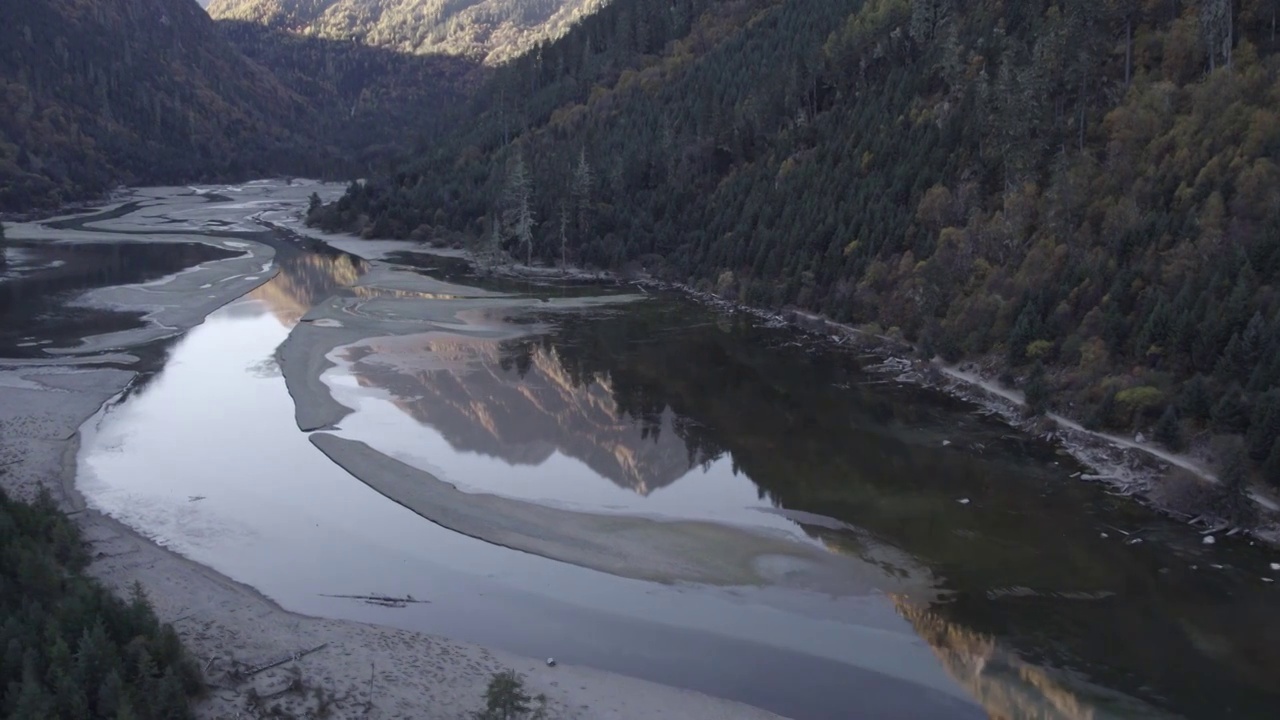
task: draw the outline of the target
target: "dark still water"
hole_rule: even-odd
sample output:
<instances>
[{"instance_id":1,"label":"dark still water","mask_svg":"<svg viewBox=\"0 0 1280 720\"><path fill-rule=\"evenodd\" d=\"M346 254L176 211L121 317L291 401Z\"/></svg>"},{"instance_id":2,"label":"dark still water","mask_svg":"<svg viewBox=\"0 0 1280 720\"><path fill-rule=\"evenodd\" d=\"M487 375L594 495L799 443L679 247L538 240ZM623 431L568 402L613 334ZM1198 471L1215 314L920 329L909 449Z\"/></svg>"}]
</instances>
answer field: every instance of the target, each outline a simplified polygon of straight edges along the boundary
<instances>
[{"instance_id":1,"label":"dark still water","mask_svg":"<svg viewBox=\"0 0 1280 720\"><path fill-rule=\"evenodd\" d=\"M71 304L75 298L92 289L154 281L206 262L233 257L234 253L201 243L57 243L46 241L10 241L3 242L8 263L0 267L0 357L23 358L42 357L46 348L74 345L83 337L136 328L142 324L142 314Z\"/></svg>"},{"instance_id":2,"label":"dark still water","mask_svg":"<svg viewBox=\"0 0 1280 720\"><path fill-rule=\"evenodd\" d=\"M539 329L517 340L495 341L439 331L372 339L330 356L337 365L322 376L340 402L354 409L338 431L472 492L492 493L580 511L715 521L780 534L865 562L877 591L852 597L770 588L718 588L648 583L587 570L456 535L385 499L330 463L299 430L273 354L308 308L333 294L348 294L366 266L346 256L303 253L281 259L281 274L244 300L218 312L174 347L167 367L145 389L103 415L84 437L80 483L91 503L297 610L397 625L628 673L753 703L795 718L966 717L1051 718L1272 717L1280 699L1280 597L1270 565L1280 554L1227 540L1205 547L1196 533L1070 476L1081 470L1051 447L974 413L973 407L864 373L853 354L808 348L798 335L667 296L574 311L541 311L550 288L524 289L529 301L493 319ZM355 592L408 593L432 603L388 610L320 596Z\"/></svg>"}]
</instances>

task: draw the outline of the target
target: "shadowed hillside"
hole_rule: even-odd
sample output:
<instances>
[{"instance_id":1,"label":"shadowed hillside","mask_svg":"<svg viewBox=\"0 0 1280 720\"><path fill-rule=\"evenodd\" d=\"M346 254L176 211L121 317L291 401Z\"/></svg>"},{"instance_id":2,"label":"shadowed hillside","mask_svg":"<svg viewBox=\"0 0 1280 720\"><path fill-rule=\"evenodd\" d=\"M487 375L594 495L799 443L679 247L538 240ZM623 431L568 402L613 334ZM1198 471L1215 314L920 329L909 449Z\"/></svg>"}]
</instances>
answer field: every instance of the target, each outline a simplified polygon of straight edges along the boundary
<instances>
[{"instance_id":1,"label":"shadowed hillside","mask_svg":"<svg viewBox=\"0 0 1280 720\"><path fill-rule=\"evenodd\" d=\"M272 71L281 84L308 100L314 110L315 122L305 130L308 136L331 145L331 154L344 160L337 168L348 173L361 174L384 169L396 157L421 148L441 137L461 119L469 89L483 79L475 62L450 55L411 55L354 42L296 35L249 22L225 21L217 23L218 32L248 59Z\"/></svg>"},{"instance_id":2,"label":"shadowed hillside","mask_svg":"<svg viewBox=\"0 0 1280 720\"><path fill-rule=\"evenodd\" d=\"M101 192L120 183L177 183L229 175L265 174L284 165L302 165L293 128L306 125L311 115L306 101L280 84L272 74L244 58L214 32L211 20L190 0L119 0L110 4L85 0L45 0L0 3L0 168L0 210L53 206L63 199Z\"/></svg>"},{"instance_id":3,"label":"shadowed hillside","mask_svg":"<svg viewBox=\"0 0 1280 720\"><path fill-rule=\"evenodd\" d=\"M24 211L100 194L119 185L173 184L290 174L318 177L352 177L387 168L389 159L421 148L456 123L477 66L473 61L451 56L413 56L345 41L301 37L246 23L215 23L190 0L124 0L107 4L79 0L44 0L0 4L0 169L0 211Z\"/></svg>"}]
</instances>

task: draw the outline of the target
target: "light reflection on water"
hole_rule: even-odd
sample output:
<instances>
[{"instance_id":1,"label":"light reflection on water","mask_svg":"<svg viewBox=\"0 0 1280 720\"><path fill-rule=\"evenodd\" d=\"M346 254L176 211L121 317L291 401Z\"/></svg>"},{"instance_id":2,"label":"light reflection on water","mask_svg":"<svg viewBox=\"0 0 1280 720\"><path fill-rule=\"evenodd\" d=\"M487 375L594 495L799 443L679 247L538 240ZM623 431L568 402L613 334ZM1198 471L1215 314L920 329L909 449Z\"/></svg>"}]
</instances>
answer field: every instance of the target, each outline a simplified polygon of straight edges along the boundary
<instances>
[{"instance_id":1,"label":"light reflection on water","mask_svg":"<svg viewBox=\"0 0 1280 720\"><path fill-rule=\"evenodd\" d=\"M1009 437L1007 429L964 413L965 408L891 389L860 389L860 376L837 361L769 350L771 338L675 304L652 303L609 318L557 318L549 335L503 344L439 334L369 341L349 350L325 377L340 401L356 409L340 430L474 492L490 492L577 508L716 520L779 529L858 556L873 537L943 578L948 597L930 608L884 596L832 599L771 590L723 590L661 586L607 576L459 537L389 502L329 463L294 427L292 401L269 359L306 308L353 281L364 268L344 256L282 258L282 276L187 335L153 385L112 412L85 439L81 484L92 503L297 610L400 625L692 686L804 717L846 717L851 702L878 717L951 717L968 711L865 670L869 668L955 696L967 691L996 716L1127 717L1160 714L1127 694L1186 715L1207 717L1226 703L1238 717L1253 717L1277 691L1264 680L1277 665L1273 596L1240 566L1260 563L1262 553L1215 549L1223 573L1207 579L1198 567L1210 565L1195 535L1073 480L1048 448ZM323 600L318 593L414 594L433 604L390 611ZM1129 547L1101 538L1098 529L1111 524L1146 528L1150 543ZM774 515L777 506L831 517L860 527L860 534ZM911 571L886 563L887 574Z\"/></svg>"},{"instance_id":2,"label":"light reflection on water","mask_svg":"<svg viewBox=\"0 0 1280 720\"><path fill-rule=\"evenodd\" d=\"M494 546L449 532L384 499L329 462L293 424L293 408L281 377L270 370L273 351L289 333L279 305L270 302L280 285L267 285L255 297L218 311L176 346L165 369L147 387L85 429L78 483L90 503L176 550L252 586L298 611L391 624L620 671L776 708L803 717L840 717L842 687L878 688L883 697L873 703L890 716L965 714L960 693L884 598L870 597L839 603L817 596L776 596L766 591L718 590L656 585L605 575ZM432 603L392 611L319 597L323 594L409 594ZM824 687L823 697L801 697L800 687ZM806 683L787 683L779 677L812 675ZM906 680L935 690L909 690ZM705 662L709 656L727 659L719 666Z\"/></svg>"},{"instance_id":3,"label":"light reflection on water","mask_svg":"<svg viewBox=\"0 0 1280 720\"><path fill-rule=\"evenodd\" d=\"M692 455L675 430L676 416L667 408L648 426L627 417L613 400L607 377L586 386L573 384L557 372L554 358L541 353L524 372L500 366L498 341L425 336L398 351L414 357L435 357L446 367L404 374L376 361L376 354L341 364L323 375L338 401L357 411L341 423L341 435L365 443L470 492L489 492L572 509L618 512L682 519L704 519L780 530L798 539L808 538L795 523L767 511L775 507L749 481L736 473L731 458ZM457 360L460 351L469 361Z\"/></svg>"}]
</instances>

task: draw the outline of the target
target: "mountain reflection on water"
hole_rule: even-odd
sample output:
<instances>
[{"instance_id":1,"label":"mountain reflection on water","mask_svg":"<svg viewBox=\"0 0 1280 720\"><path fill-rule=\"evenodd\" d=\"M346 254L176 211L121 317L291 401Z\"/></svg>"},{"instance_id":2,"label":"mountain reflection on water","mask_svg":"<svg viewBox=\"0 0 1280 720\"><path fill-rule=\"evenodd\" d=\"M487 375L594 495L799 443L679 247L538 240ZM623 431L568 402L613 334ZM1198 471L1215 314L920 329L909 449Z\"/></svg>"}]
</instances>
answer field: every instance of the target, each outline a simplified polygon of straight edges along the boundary
<instances>
[{"instance_id":1,"label":"mountain reflection on water","mask_svg":"<svg viewBox=\"0 0 1280 720\"><path fill-rule=\"evenodd\" d=\"M637 417L620 404L618 390L607 373L587 378L571 377L555 348L529 343L503 343L449 335L414 337L412 344L396 350L428 356L452 369L414 370L371 361L381 355L382 346L375 341L352 350L349 356L360 384L390 391L396 405L419 422L436 429L456 451L482 453L514 465L541 465L557 452L580 461L599 476L642 496L672 484L695 466L708 462L721 454L719 447L700 449L696 436L679 426L688 422L667 408Z\"/></svg>"},{"instance_id":2,"label":"mountain reflection on water","mask_svg":"<svg viewBox=\"0 0 1280 720\"><path fill-rule=\"evenodd\" d=\"M284 326L291 327L297 324L310 308L338 290L350 287L367 271L367 263L357 257L343 253L329 252L279 252L275 261L280 273L271 281L254 290L249 297L263 301Z\"/></svg>"},{"instance_id":3,"label":"mountain reflection on water","mask_svg":"<svg viewBox=\"0 0 1280 720\"><path fill-rule=\"evenodd\" d=\"M942 598L927 605L896 600L896 606L951 674L995 717L1096 718L1180 715L1194 717L1268 717L1280 697L1280 638L1274 618L1275 593L1256 579L1268 556L1249 548L1202 548L1193 532L1070 476L1078 469L1047 444L1011 434L1007 426L973 414L968 406L868 377L849 354L795 348L794 335L667 297L608 309L534 316L550 331L503 343L441 333L366 341L347 349L348 369L361 386L377 391L457 454L497 458L515 475L560 454L585 467L575 483L604 483L626 490L642 508L669 489L704 482L708 467L725 465L765 506L786 510L829 549L857 553L868 536L909 555L940 579ZM283 276L257 292L284 323L292 324L316 301L353 281L363 268L344 256L306 256L282 265ZM1113 528L1141 531L1146 543L1125 545Z\"/></svg>"},{"instance_id":4,"label":"mountain reflection on water","mask_svg":"<svg viewBox=\"0 0 1280 720\"><path fill-rule=\"evenodd\" d=\"M966 413L963 406L870 382L847 356L780 348L791 336L677 302L659 300L601 313L579 313L540 318L556 327L545 335L501 343L431 334L389 350L432 358L428 368L387 360L374 341L353 351L351 370L362 384L385 390L405 413L441 434L457 453L482 453L516 466L543 462L555 452L578 459L600 478L643 496L673 484L701 482L694 468L725 461L772 506L838 519L912 555L942 577L948 598L929 608L901 607L956 676L999 717L1024 717L1030 707L1046 708L1044 717L1123 717L1149 714L1125 694L1194 715L1220 707L1221 697L1208 701L1196 688L1209 681L1229 691L1246 716L1276 698L1265 678L1280 667L1280 636L1260 641L1257 629L1276 627L1256 588L1232 600L1245 578L1207 577L1193 569L1195 549L1181 563L1156 544L1124 546L1101 535L1112 524L1177 537L1181 529L1068 476L1076 469L1047 445L1009 435L1007 427ZM813 522L804 528L831 549L857 552L864 535Z\"/></svg>"},{"instance_id":5,"label":"mountain reflection on water","mask_svg":"<svg viewBox=\"0 0 1280 720\"><path fill-rule=\"evenodd\" d=\"M458 453L481 453L513 465L538 465L556 452L580 460L597 475L642 496L671 485L694 469L727 457L736 475L747 462L757 469L746 473L775 506L839 515L828 502L808 503L797 492L823 492L832 481L838 486L865 474L896 476L893 501L917 482L923 490L946 478L983 476L994 463L979 455L948 449L944 437L998 451L1000 464L1045 477L1064 474L1044 461L1055 458L1051 447L1009 437L1007 427L957 415L953 408L898 401L884 388L863 392L855 383L867 380L847 358L779 353L774 344L785 331L770 331L669 300L542 317L555 331L516 340L494 341L441 332L400 338L372 338L347 349L345 356L359 384L386 391L403 412L440 433ZM934 495L928 502L954 504L955 497ZM913 499L912 515L924 509ZM826 484L809 487L820 476Z\"/></svg>"}]
</instances>

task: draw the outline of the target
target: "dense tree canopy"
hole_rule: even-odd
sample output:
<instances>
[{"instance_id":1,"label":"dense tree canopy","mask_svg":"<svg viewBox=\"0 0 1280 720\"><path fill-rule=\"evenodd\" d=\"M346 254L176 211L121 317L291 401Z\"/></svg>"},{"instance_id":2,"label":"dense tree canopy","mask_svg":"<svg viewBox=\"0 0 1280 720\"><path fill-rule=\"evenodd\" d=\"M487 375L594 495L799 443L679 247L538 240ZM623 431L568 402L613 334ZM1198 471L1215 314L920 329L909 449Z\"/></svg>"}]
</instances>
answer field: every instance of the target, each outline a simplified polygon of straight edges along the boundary
<instances>
[{"instance_id":1,"label":"dense tree canopy","mask_svg":"<svg viewBox=\"0 0 1280 720\"><path fill-rule=\"evenodd\" d=\"M203 689L199 670L185 653L173 628L159 623L139 588L127 602L118 598L82 572L88 561L77 527L55 507L46 494L33 505L13 502L0 492L0 658L0 683L5 717L17 720L103 718L113 720L176 720L193 717L187 699Z\"/></svg>"},{"instance_id":2,"label":"dense tree canopy","mask_svg":"<svg viewBox=\"0 0 1280 720\"><path fill-rule=\"evenodd\" d=\"M271 74L246 60L218 38L208 17L193 3L174 0L123 0L109 4L80 0L0 3L0 170L0 211L54 206L67 199L102 192L120 183L190 181L226 174L264 173L298 156L290 129L308 114L305 101L279 84Z\"/></svg>"},{"instance_id":3,"label":"dense tree canopy","mask_svg":"<svg viewBox=\"0 0 1280 720\"><path fill-rule=\"evenodd\" d=\"M1034 376L1040 400L1112 429L1151 428L1172 408L1161 436L1252 433L1253 473L1280 466L1271 414L1280 377L1280 319L1275 284L1280 258L1280 62L1273 0L1039 0L1018 4L992 0L617 0L566 35L500 68L476 102L477 117L451 139L313 214L316 222L376 236L504 236L510 251L520 242L500 221L512 209L509 188L517 157L529 176L534 255L608 267L642 264L656 273L759 306L804 306L843 321L876 324L931 347L948 360L997 357L1015 379ZM572 182L579 166L589 167L589 184Z\"/></svg>"},{"instance_id":4,"label":"dense tree canopy","mask_svg":"<svg viewBox=\"0 0 1280 720\"><path fill-rule=\"evenodd\" d=\"M244 23L215 23L189 0L121 0L107 4L82 0L0 2L0 212L55 207L62 202L100 194L120 184L154 184L243 179L278 174L350 177L384 166L383 159L407 152L447 128L477 63L448 57L412 57L345 41L304 38Z\"/></svg>"},{"instance_id":5,"label":"dense tree canopy","mask_svg":"<svg viewBox=\"0 0 1280 720\"><path fill-rule=\"evenodd\" d=\"M313 143L329 148L320 156L333 159L322 169L361 173L388 167L385 163L434 141L458 121L468 89L482 78L475 61L444 55L414 56L357 43L297 35L242 21L218 21L218 32L248 59L270 70L281 84L309 102L313 120L299 132ZM307 170L306 165L287 165L300 175Z\"/></svg>"}]
</instances>

